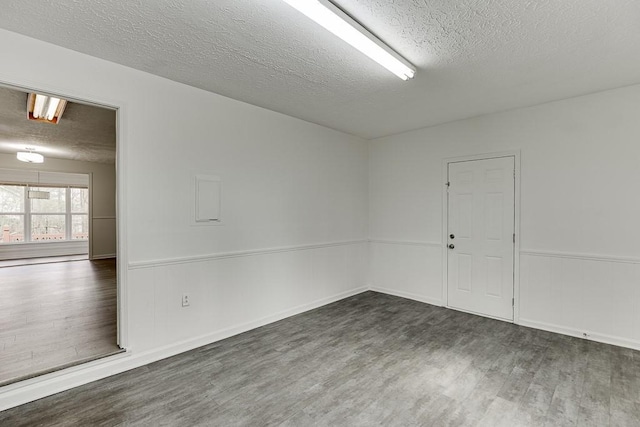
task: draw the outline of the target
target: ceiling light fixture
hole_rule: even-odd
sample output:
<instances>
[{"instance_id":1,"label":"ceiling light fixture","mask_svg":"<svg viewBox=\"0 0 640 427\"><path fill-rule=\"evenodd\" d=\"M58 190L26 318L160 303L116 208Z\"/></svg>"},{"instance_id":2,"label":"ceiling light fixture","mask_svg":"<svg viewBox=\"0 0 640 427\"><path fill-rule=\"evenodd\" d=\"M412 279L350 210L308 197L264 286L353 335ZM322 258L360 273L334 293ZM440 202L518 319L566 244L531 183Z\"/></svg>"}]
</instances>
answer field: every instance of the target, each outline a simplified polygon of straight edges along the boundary
<instances>
[{"instance_id":1,"label":"ceiling light fixture","mask_svg":"<svg viewBox=\"0 0 640 427\"><path fill-rule=\"evenodd\" d=\"M44 162L44 158L42 154L37 153L33 151L33 149L28 148L24 148L29 151L27 151L17 152L17 159L23 162L34 163L42 163Z\"/></svg>"},{"instance_id":2,"label":"ceiling light fixture","mask_svg":"<svg viewBox=\"0 0 640 427\"><path fill-rule=\"evenodd\" d=\"M46 191L38 190L29 190L28 193L28 198L31 199L50 199L50 192ZM37 172L37 176L38 188L40 185L40 171ZM34 188L32 187L27 187L30 188Z\"/></svg>"},{"instance_id":3,"label":"ceiling light fixture","mask_svg":"<svg viewBox=\"0 0 640 427\"><path fill-rule=\"evenodd\" d=\"M63 99L35 93L28 93L27 104L28 119L33 120L56 124L59 123L66 106L67 101Z\"/></svg>"},{"instance_id":4,"label":"ceiling light fixture","mask_svg":"<svg viewBox=\"0 0 640 427\"><path fill-rule=\"evenodd\" d=\"M354 47L402 79L407 80L414 77L416 71L415 67L335 5L327 0L282 0L305 15L329 31Z\"/></svg>"},{"instance_id":5,"label":"ceiling light fixture","mask_svg":"<svg viewBox=\"0 0 640 427\"><path fill-rule=\"evenodd\" d=\"M33 190L29 190L28 193L28 198L31 199L50 199L50 192L45 191Z\"/></svg>"}]
</instances>

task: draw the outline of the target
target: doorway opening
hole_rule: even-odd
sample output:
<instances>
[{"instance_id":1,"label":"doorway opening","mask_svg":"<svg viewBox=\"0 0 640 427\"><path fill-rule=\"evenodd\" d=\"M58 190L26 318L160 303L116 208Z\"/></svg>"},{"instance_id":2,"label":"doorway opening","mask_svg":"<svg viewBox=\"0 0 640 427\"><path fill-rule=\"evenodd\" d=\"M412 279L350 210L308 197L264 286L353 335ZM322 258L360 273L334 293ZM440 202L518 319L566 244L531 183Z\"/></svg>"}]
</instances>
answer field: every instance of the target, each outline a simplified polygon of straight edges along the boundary
<instances>
[{"instance_id":1,"label":"doorway opening","mask_svg":"<svg viewBox=\"0 0 640 427\"><path fill-rule=\"evenodd\" d=\"M519 212L518 200L519 196L519 154L476 156L466 158L446 159L444 166L445 179L444 210L444 270L445 278L443 291L449 308L511 322L516 320L518 247L516 242Z\"/></svg>"},{"instance_id":2,"label":"doorway opening","mask_svg":"<svg viewBox=\"0 0 640 427\"><path fill-rule=\"evenodd\" d=\"M0 386L37 376L121 352L118 336L117 223L116 210L116 110L90 103L7 86L0 86Z\"/></svg>"}]
</instances>

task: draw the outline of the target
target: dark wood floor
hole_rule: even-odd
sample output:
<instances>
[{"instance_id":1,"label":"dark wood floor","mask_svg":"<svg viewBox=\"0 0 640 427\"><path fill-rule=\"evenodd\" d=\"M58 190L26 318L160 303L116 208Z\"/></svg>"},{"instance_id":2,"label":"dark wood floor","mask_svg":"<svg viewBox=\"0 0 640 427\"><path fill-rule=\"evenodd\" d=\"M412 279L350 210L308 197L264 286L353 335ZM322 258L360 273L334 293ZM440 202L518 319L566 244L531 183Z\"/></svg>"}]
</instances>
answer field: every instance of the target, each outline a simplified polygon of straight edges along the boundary
<instances>
[{"instance_id":1,"label":"dark wood floor","mask_svg":"<svg viewBox=\"0 0 640 427\"><path fill-rule=\"evenodd\" d=\"M0 413L0 425L21 426L43 425L238 426L460 426L640 426L640 352L531 329L377 293L369 292L225 340L223 341Z\"/></svg>"},{"instance_id":2,"label":"dark wood floor","mask_svg":"<svg viewBox=\"0 0 640 427\"><path fill-rule=\"evenodd\" d=\"M115 259L94 261L74 261L0 268L0 385L48 372L119 351L116 342L116 270Z\"/></svg>"}]
</instances>

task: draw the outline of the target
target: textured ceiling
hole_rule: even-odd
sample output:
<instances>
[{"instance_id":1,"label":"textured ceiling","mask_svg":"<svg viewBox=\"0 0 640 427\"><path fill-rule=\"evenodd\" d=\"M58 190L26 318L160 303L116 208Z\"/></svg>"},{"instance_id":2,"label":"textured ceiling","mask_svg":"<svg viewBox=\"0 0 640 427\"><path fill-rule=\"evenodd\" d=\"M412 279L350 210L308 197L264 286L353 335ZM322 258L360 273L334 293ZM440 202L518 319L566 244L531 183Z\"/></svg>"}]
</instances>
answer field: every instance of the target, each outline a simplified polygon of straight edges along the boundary
<instances>
[{"instance_id":1,"label":"textured ceiling","mask_svg":"<svg viewBox=\"0 0 640 427\"><path fill-rule=\"evenodd\" d=\"M0 27L267 108L368 138L377 137L481 114L535 104L640 82L640 0L334 0L347 12L418 67L417 78L405 83L279 0L156 0L152 1L80 0L3 0Z\"/></svg>"},{"instance_id":2,"label":"textured ceiling","mask_svg":"<svg viewBox=\"0 0 640 427\"><path fill-rule=\"evenodd\" d=\"M61 119L57 125L27 120L27 93L17 90L0 87L0 153L14 154L18 151L23 151L25 147L34 148L45 157L45 162L47 157L105 163L114 163L116 150L116 115L114 110L72 102L68 103Z\"/></svg>"}]
</instances>

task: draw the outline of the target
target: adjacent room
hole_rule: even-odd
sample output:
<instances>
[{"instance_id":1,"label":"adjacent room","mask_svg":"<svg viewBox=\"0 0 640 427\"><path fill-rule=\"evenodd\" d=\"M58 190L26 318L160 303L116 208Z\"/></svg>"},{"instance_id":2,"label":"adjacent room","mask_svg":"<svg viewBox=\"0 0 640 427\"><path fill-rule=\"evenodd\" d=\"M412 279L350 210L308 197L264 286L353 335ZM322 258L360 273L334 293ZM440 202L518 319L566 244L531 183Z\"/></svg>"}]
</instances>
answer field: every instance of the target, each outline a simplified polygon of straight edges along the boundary
<instances>
[{"instance_id":1,"label":"adjacent room","mask_svg":"<svg viewBox=\"0 0 640 427\"><path fill-rule=\"evenodd\" d=\"M0 13L0 93L18 92L21 126L28 126L29 93L70 102L58 124L34 123L45 129L83 130L72 111L92 107L111 117L110 149L101 150L97 128L80 141L69 135L54 145L42 134L18 138L12 122L0 121L0 217L3 223L0 272L0 375L0 425L422 426L639 426L640 414L640 197L640 2L628 0L460 1L285 0L259 1L216 0L133 2L8 0ZM111 205L99 209L97 178L109 168ZM83 324L109 338L109 351L82 357L102 345L75 327ZM47 332L30 333L34 322L64 333L47 344L39 341ZM53 248L66 243L73 253L30 255L32 245ZM45 369L36 364L46 354L57 364ZM97 230L113 237L99 250ZM19 162L22 158L44 157L44 164ZM79 286L70 297L63 294L69 285ZM41 322L52 311L63 317ZM72 352L76 360L57 362ZM24 375L23 365L39 368ZM25 348L22 339L42 347Z\"/></svg>"},{"instance_id":2,"label":"adjacent room","mask_svg":"<svg viewBox=\"0 0 640 427\"><path fill-rule=\"evenodd\" d=\"M117 341L117 312L115 200L115 110L54 98L7 87L0 87L0 290L0 316L2 328L0 332L0 385L7 385L119 352Z\"/></svg>"}]
</instances>

